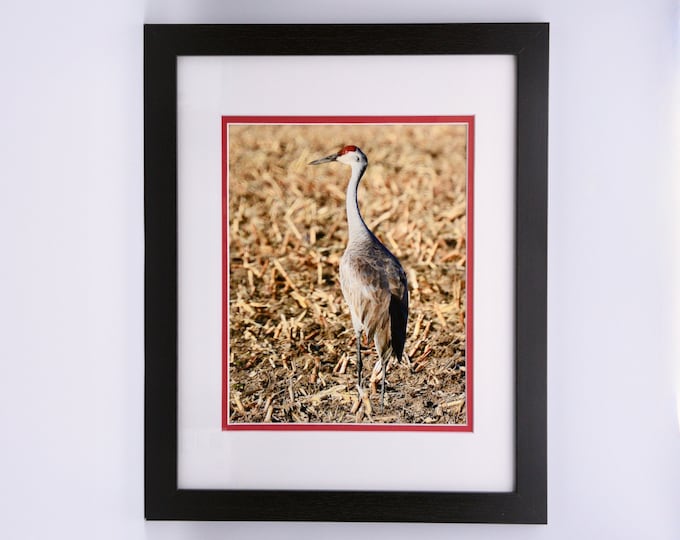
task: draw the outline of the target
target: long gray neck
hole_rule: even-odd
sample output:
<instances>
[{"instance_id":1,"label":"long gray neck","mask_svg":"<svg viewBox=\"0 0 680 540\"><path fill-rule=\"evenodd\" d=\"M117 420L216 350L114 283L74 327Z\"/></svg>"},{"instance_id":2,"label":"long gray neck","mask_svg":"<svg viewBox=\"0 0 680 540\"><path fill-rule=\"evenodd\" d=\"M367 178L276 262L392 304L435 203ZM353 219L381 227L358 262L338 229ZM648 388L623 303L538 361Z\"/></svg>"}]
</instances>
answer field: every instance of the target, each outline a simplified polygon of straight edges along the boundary
<instances>
[{"instance_id":1,"label":"long gray neck","mask_svg":"<svg viewBox=\"0 0 680 540\"><path fill-rule=\"evenodd\" d=\"M352 164L352 174L348 185L346 197L346 208L349 232L349 243L363 240L369 238L371 234L360 213L358 205L358 186L368 164Z\"/></svg>"}]
</instances>

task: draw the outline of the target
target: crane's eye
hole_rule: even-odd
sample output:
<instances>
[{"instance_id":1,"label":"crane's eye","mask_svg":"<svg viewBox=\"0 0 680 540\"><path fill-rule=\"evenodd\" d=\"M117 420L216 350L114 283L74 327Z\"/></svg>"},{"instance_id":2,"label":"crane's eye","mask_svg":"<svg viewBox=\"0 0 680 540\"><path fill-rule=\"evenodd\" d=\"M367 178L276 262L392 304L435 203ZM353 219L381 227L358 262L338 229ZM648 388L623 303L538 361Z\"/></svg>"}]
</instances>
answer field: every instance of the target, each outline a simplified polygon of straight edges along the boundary
<instances>
[{"instance_id":1,"label":"crane's eye","mask_svg":"<svg viewBox=\"0 0 680 540\"><path fill-rule=\"evenodd\" d=\"M358 155L355 157L356 161L360 161L360 159Z\"/></svg>"}]
</instances>

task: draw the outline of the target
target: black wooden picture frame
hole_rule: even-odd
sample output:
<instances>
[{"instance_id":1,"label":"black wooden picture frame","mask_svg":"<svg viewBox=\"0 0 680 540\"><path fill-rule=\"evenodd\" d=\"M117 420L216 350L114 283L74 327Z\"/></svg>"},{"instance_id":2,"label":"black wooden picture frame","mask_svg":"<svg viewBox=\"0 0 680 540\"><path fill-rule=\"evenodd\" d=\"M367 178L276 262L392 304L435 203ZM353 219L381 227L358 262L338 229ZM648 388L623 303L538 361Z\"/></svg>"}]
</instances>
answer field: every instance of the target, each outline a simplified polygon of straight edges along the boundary
<instances>
[{"instance_id":1,"label":"black wooden picture frame","mask_svg":"<svg viewBox=\"0 0 680 540\"><path fill-rule=\"evenodd\" d=\"M457 522L498 523L547 523L546 381L548 52L549 25L545 23L503 24L316 25L147 25L144 30L145 218L145 510L146 519L207 520ZM507 492L335 491L313 490L220 490L178 489L177 474L178 452L178 371L177 122L177 57L182 56L270 55L511 55L516 59L515 224L515 352L515 490Z\"/></svg>"}]
</instances>

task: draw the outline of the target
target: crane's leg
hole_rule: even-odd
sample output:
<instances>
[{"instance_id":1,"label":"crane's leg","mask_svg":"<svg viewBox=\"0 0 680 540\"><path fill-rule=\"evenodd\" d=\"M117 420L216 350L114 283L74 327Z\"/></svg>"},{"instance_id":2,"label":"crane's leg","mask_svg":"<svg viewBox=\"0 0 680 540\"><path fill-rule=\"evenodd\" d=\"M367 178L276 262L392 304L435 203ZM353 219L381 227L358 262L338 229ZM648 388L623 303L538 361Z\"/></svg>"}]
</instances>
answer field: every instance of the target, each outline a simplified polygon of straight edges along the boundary
<instances>
[{"instance_id":1,"label":"crane's leg","mask_svg":"<svg viewBox=\"0 0 680 540\"><path fill-rule=\"evenodd\" d=\"M386 375L387 361L383 359L381 359L382 369L382 375L381 398L381 412L384 412L384 399L385 385Z\"/></svg>"},{"instance_id":2,"label":"crane's leg","mask_svg":"<svg viewBox=\"0 0 680 540\"><path fill-rule=\"evenodd\" d=\"M357 363L358 385L359 391L361 391L361 386L362 382L361 377L362 366L361 351L361 333L360 331L356 333L357 355Z\"/></svg>"}]
</instances>

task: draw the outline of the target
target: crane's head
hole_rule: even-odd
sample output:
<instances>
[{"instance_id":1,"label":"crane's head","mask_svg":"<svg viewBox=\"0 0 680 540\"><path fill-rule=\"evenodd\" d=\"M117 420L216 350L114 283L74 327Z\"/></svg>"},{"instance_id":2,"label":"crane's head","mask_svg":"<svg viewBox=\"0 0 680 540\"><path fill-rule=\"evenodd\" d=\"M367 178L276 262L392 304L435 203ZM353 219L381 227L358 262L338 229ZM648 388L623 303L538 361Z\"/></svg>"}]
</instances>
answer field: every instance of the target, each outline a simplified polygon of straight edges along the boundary
<instances>
[{"instance_id":1,"label":"crane's head","mask_svg":"<svg viewBox=\"0 0 680 540\"><path fill-rule=\"evenodd\" d=\"M329 162L336 161L347 164L353 167L358 166L365 167L368 163L366 155L357 146L349 145L344 147L336 153L309 163L311 165L316 165Z\"/></svg>"}]
</instances>

